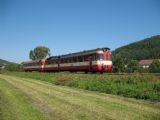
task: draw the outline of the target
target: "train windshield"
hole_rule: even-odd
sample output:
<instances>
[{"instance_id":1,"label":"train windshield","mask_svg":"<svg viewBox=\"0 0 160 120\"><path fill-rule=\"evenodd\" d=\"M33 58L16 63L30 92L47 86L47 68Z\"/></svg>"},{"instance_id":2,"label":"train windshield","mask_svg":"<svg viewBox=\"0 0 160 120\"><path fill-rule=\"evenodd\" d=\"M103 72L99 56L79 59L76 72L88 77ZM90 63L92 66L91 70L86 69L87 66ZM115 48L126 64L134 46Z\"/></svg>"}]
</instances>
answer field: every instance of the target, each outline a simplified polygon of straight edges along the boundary
<instances>
[{"instance_id":1,"label":"train windshield","mask_svg":"<svg viewBox=\"0 0 160 120\"><path fill-rule=\"evenodd\" d=\"M104 55L102 54L97 54L97 60L104 60Z\"/></svg>"},{"instance_id":2,"label":"train windshield","mask_svg":"<svg viewBox=\"0 0 160 120\"><path fill-rule=\"evenodd\" d=\"M106 60L111 60L110 55L111 54L106 54Z\"/></svg>"}]
</instances>

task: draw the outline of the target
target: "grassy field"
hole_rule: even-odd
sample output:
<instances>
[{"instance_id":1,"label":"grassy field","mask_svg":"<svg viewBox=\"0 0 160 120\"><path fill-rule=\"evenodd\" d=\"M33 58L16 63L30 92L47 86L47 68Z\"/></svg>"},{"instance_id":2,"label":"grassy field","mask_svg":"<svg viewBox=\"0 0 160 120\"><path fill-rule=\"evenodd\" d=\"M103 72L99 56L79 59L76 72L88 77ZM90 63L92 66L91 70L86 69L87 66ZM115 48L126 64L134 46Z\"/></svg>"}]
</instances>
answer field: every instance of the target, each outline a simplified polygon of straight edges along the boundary
<instances>
[{"instance_id":1,"label":"grassy field","mask_svg":"<svg viewBox=\"0 0 160 120\"><path fill-rule=\"evenodd\" d=\"M16 76L28 78L36 79L52 83L57 85L68 86L87 90L96 91L106 93L128 97L130 97L138 99L143 99L156 102L156 101L160 102L160 76L152 74L127 74L123 75L105 74L104 75L98 74L91 74L71 73L67 72L53 73L49 73L29 72L30 73L23 72L3 72L3 74Z\"/></svg>"},{"instance_id":2,"label":"grassy field","mask_svg":"<svg viewBox=\"0 0 160 120\"><path fill-rule=\"evenodd\" d=\"M111 95L107 94L88 91L80 89L72 88L64 86L57 86L47 82L28 78L17 77L13 76L5 75L0 74L0 119L3 120L48 120L46 119L53 120L122 120L126 119L131 120L160 120L160 103L158 102L153 103L148 101L138 100L130 98L126 98L119 96Z\"/></svg>"}]
</instances>

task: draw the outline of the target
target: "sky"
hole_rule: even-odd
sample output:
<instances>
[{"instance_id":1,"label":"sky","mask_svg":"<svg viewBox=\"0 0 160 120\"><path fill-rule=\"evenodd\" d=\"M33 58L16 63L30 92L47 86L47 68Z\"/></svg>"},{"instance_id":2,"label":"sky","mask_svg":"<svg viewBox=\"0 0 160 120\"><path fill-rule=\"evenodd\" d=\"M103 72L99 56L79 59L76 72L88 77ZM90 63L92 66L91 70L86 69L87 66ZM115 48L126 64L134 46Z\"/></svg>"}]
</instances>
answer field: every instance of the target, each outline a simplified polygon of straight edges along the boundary
<instances>
[{"instance_id":1,"label":"sky","mask_svg":"<svg viewBox=\"0 0 160 120\"><path fill-rule=\"evenodd\" d=\"M29 60L29 51L33 49L37 46L45 46L51 49L51 55L58 55L71 53L86 50L103 47L108 47L112 50L130 43L149 37L156 35L160 35L160 0L0 0L0 59L4 59L10 61L18 63Z\"/></svg>"}]
</instances>

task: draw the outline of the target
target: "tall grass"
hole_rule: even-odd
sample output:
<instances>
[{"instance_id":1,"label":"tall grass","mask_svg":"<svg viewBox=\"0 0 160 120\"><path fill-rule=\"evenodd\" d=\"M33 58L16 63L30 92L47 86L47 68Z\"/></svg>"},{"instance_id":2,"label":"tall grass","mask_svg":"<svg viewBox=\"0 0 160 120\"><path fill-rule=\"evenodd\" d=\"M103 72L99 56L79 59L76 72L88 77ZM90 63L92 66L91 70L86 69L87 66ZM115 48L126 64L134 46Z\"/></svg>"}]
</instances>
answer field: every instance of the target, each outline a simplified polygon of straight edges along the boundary
<instances>
[{"instance_id":1,"label":"tall grass","mask_svg":"<svg viewBox=\"0 0 160 120\"><path fill-rule=\"evenodd\" d=\"M56 73L45 73L33 72L29 73L23 72L4 72L3 74L13 75L16 76L28 78L36 79L49 82L58 85L63 85L77 88L106 93L124 96L126 97L130 97L139 99L143 99L152 101L156 101L160 102L160 80L159 76L157 76L149 74L141 74L121 75L110 75L104 74L106 75L94 74L78 74L66 72Z\"/></svg>"},{"instance_id":2,"label":"tall grass","mask_svg":"<svg viewBox=\"0 0 160 120\"><path fill-rule=\"evenodd\" d=\"M153 101L160 101L160 81L158 80L153 76L152 77L147 75L147 76L134 75L132 76L108 76L102 77L88 78L79 80L71 81L65 84L69 85L68 86L85 89L88 90L97 91L112 94L121 95L127 97L131 97L139 99L147 99Z\"/></svg>"}]
</instances>

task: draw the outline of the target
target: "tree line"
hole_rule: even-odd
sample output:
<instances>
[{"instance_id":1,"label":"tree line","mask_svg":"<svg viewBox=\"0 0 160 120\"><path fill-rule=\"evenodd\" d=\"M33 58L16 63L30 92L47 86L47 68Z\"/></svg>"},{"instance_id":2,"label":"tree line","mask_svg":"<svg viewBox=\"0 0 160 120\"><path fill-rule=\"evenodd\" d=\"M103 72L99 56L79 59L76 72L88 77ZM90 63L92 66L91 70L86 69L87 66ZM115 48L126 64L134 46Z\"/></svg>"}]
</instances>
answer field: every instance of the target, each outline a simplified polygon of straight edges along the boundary
<instances>
[{"instance_id":1,"label":"tree line","mask_svg":"<svg viewBox=\"0 0 160 120\"><path fill-rule=\"evenodd\" d=\"M156 59L152 61L154 62L148 67L150 68L143 68L143 67L139 65L139 61L138 60L128 59L114 59L113 62L112 72L115 73L140 73L138 72L143 73L160 73L160 60Z\"/></svg>"},{"instance_id":2,"label":"tree line","mask_svg":"<svg viewBox=\"0 0 160 120\"><path fill-rule=\"evenodd\" d=\"M140 72L159 72L160 74L160 61L158 60L160 57L160 35L157 35L134 43L121 47L113 51L112 52L112 57L113 65L112 72L117 72L121 73L125 72L127 73ZM29 54L29 58L32 60L38 60L43 59L50 56L51 55L50 50L48 47L42 46L38 46L31 50L30 50ZM149 69L143 69L139 64L139 60L143 60L141 59L155 59L153 63L150 65ZM6 69L12 71L17 71L22 68L20 65L17 65L13 64L15 65L10 65L6 66Z\"/></svg>"},{"instance_id":3,"label":"tree line","mask_svg":"<svg viewBox=\"0 0 160 120\"><path fill-rule=\"evenodd\" d=\"M112 51L112 52L113 70L111 71L116 72L131 72L129 73L136 72L160 72L160 64L158 59L160 59L160 35L156 35L146 39L126 45L122 47L115 49L117 50ZM154 59L154 62L150 65L149 69L144 69L140 66L139 65L139 60L143 60L144 59Z\"/></svg>"}]
</instances>

